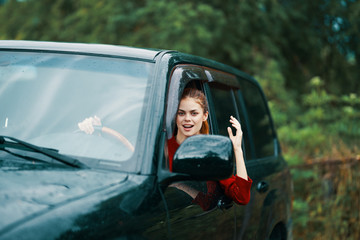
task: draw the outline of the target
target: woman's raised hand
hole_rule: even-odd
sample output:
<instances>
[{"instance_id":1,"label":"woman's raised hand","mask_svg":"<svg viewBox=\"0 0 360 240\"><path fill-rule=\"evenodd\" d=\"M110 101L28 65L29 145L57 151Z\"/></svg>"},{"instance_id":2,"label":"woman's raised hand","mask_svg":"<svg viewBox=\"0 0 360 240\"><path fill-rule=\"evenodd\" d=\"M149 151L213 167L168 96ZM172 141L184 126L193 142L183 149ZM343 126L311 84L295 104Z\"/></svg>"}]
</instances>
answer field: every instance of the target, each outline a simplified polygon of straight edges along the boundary
<instances>
[{"instance_id":1,"label":"woman's raised hand","mask_svg":"<svg viewBox=\"0 0 360 240\"><path fill-rule=\"evenodd\" d=\"M100 118L96 116L93 117L91 117L87 118L81 122L78 123L78 125L79 129L87 134L92 134L94 131L94 126L102 126Z\"/></svg>"},{"instance_id":2,"label":"woman's raised hand","mask_svg":"<svg viewBox=\"0 0 360 240\"><path fill-rule=\"evenodd\" d=\"M232 116L230 116L230 122L235 129L236 129L236 133L235 136L233 135L231 127L229 127L227 128L229 136L233 144L234 150L238 150L237 149L241 150L242 144L242 137L243 133L241 127L241 126L238 120Z\"/></svg>"},{"instance_id":3,"label":"woman's raised hand","mask_svg":"<svg viewBox=\"0 0 360 240\"><path fill-rule=\"evenodd\" d=\"M242 146L242 137L243 133L241 127L241 126L238 120L232 116L230 118L230 122L235 129L236 129L236 133L234 137L232 130L229 126L228 129L229 136L233 144L236 162L236 175L248 181L248 177L243 155Z\"/></svg>"}]
</instances>

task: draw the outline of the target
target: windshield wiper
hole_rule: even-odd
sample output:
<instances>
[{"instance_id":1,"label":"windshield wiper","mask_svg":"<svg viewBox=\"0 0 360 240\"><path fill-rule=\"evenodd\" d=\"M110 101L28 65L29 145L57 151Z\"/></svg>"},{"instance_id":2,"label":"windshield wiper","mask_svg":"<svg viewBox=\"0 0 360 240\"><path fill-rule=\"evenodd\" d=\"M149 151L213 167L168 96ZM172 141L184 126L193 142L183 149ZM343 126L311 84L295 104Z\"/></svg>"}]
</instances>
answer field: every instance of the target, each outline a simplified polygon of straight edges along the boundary
<instances>
[{"instance_id":1,"label":"windshield wiper","mask_svg":"<svg viewBox=\"0 0 360 240\"><path fill-rule=\"evenodd\" d=\"M5 150L5 148L11 148L23 150L30 150L33 152L41 153L42 154L52 158L69 166L70 166L78 168L88 168L87 166L76 159L58 153L58 150L49 148L45 148L37 146L27 142L17 139L13 137L5 136L0 135L0 150Z\"/></svg>"}]
</instances>

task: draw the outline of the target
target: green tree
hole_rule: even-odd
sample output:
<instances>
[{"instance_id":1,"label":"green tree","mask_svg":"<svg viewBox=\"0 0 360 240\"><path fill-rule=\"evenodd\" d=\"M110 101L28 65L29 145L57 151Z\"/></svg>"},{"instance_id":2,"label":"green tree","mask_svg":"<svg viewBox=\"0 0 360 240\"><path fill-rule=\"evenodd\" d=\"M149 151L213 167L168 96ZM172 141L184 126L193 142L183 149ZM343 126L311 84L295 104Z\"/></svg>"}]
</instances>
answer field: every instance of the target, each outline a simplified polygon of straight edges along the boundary
<instances>
[{"instance_id":1,"label":"green tree","mask_svg":"<svg viewBox=\"0 0 360 240\"><path fill-rule=\"evenodd\" d=\"M329 110L340 113L343 106L338 99L360 92L359 80L360 24L359 20L360 0L322 0L318 1L308 0L301 1L281 0L229 0L225 2L218 0L184 0L180 2L176 0L141 0L137 1L127 0L30 0L21 2L10 0L5 4L0 6L0 21L5 24L0 24L0 39L20 39L119 44L140 47L166 49L172 49L213 59L231 65L257 77L266 91L280 135L285 139L283 148L290 150L294 146L302 147L303 138L290 136L308 136L325 128L322 132L329 134L335 131L339 134L345 126L349 124L339 120L337 125L313 117ZM327 94L321 97L332 96L327 105L311 106L305 101L314 90L308 83L314 76L319 76L323 84L322 89ZM312 120L317 121L318 127L307 123L303 115ZM318 142L327 139L326 135L318 134ZM356 104L350 108L356 112L359 108ZM345 111L351 111L348 105Z\"/></svg>"}]
</instances>

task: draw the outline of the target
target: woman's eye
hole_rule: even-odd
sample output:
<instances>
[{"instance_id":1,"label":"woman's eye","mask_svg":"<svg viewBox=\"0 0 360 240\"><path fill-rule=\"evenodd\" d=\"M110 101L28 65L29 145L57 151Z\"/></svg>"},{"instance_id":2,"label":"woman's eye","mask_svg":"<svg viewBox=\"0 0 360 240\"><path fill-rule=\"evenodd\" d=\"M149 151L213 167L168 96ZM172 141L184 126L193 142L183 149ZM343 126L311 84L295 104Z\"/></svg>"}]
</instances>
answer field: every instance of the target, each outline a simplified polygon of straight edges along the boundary
<instances>
[{"instance_id":1,"label":"woman's eye","mask_svg":"<svg viewBox=\"0 0 360 240\"><path fill-rule=\"evenodd\" d=\"M195 116L199 114L197 112L193 112L192 115Z\"/></svg>"},{"instance_id":2,"label":"woman's eye","mask_svg":"<svg viewBox=\"0 0 360 240\"><path fill-rule=\"evenodd\" d=\"M180 116L183 116L185 114L182 112L178 112L179 117Z\"/></svg>"}]
</instances>

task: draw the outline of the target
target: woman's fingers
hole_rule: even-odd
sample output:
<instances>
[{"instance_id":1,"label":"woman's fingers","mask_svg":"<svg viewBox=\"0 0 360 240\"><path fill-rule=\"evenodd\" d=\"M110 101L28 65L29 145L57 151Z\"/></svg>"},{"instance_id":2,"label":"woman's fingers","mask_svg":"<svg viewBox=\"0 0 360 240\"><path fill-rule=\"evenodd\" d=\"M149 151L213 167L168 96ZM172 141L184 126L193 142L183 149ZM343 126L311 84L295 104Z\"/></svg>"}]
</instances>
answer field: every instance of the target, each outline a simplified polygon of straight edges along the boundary
<instances>
[{"instance_id":1,"label":"woman's fingers","mask_svg":"<svg viewBox=\"0 0 360 240\"><path fill-rule=\"evenodd\" d=\"M230 116L230 122L231 124L236 130L235 136L233 135L232 130L229 126L227 129L228 129L229 136L235 148L241 148L242 140L242 131L241 126L238 120L232 116Z\"/></svg>"},{"instance_id":2,"label":"woman's fingers","mask_svg":"<svg viewBox=\"0 0 360 240\"><path fill-rule=\"evenodd\" d=\"M237 131L236 130L236 135L242 135L241 125L240 124L238 120L232 116L230 116L230 122L232 125Z\"/></svg>"},{"instance_id":3,"label":"woman's fingers","mask_svg":"<svg viewBox=\"0 0 360 240\"><path fill-rule=\"evenodd\" d=\"M240 124L238 120L232 116L230 116L230 121L235 128L240 128Z\"/></svg>"},{"instance_id":4,"label":"woman's fingers","mask_svg":"<svg viewBox=\"0 0 360 240\"><path fill-rule=\"evenodd\" d=\"M227 129L230 139L232 139L234 137L232 131L230 127L227 128Z\"/></svg>"},{"instance_id":5,"label":"woman's fingers","mask_svg":"<svg viewBox=\"0 0 360 240\"><path fill-rule=\"evenodd\" d=\"M102 124L101 123L101 119L95 115L92 121L93 125L97 126L101 126Z\"/></svg>"}]
</instances>

